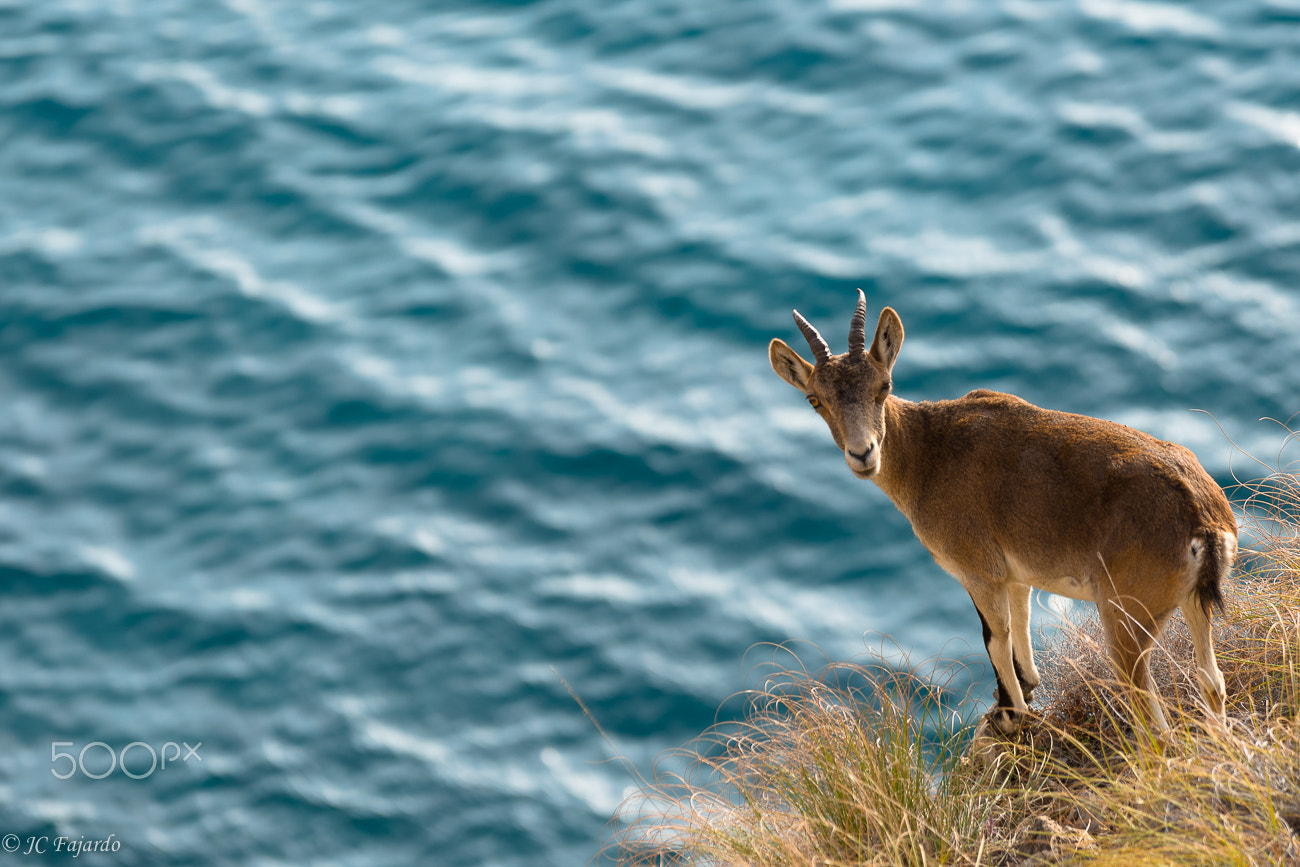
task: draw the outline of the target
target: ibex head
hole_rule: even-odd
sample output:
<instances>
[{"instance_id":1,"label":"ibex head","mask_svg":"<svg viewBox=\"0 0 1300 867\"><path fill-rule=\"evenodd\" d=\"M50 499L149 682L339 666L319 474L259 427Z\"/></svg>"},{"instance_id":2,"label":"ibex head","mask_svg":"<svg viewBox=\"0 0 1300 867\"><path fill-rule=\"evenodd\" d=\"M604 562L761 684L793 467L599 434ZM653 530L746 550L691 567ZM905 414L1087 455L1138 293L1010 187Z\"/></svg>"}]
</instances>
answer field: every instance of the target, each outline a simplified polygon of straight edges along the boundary
<instances>
[{"instance_id":1,"label":"ibex head","mask_svg":"<svg viewBox=\"0 0 1300 867\"><path fill-rule=\"evenodd\" d=\"M781 378L805 394L808 401L827 423L836 444L844 453L849 468L860 478L869 478L879 470L885 433L885 403L891 391L891 371L904 338L902 323L896 312L888 306L882 311L870 349L865 345L866 298L858 289L858 303L850 328L848 353L832 356L829 346L813 326L795 310L794 318L811 347L816 363L811 365L780 339L773 339L768 349L772 367Z\"/></svg>"}]
</instances>

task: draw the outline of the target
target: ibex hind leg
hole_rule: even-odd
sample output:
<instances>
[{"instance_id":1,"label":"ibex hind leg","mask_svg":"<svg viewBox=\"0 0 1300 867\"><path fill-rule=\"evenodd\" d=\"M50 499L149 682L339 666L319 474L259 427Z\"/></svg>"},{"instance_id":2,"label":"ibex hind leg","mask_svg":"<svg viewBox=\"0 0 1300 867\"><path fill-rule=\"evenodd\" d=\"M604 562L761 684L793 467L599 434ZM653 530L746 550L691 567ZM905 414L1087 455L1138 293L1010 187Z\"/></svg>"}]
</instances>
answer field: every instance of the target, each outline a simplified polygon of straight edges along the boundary
<instances>
[{"instance_id":1,"label":"ibex hind leg","mask_svg":"<svg viewBox=\"0 0 1300 867\"><path fill-rule=\"evenodd\" d=\"M1101 602L1098 607L1107 642L1110 659L1118 679L1129 688L1135 717L1144 718L1159 732L1167 731L1169 727L1162 708L1151 672L1149 662L1150 653L1169 613L1165 612L1153 615L1131 600L1128 610L1121 606L1121 601L1112 598Z\"/></svg>"},{"instance_id":2,"label":"ibex hind leg","mask_svg":"<svg viewBox=\"0 0 1300 867\"><path fill-rule=\"evenodd\" d=\"M1193 642L1195 653L1196 677L1205 706L1207 717L1221 721L1225 718L1226 689L1223 677L1217 665L1213 643L1210 613L1200 599L1194 593L1181 607Z\"/></svg>"},{"instance_id":3,"label":"ibex hind leg","mask_svg":"<svg viewBox=\"0 0 1300 867\"><path fill-rule=\"evenodd\" d=\"M1222 722L1225 718L1226 688L1214 653L1211 619L1212 609L1223 607L1221 584L1230 572L1236 556L1237 542L1234 534L1226 532L1217 535L1208 533L1193 541L1190 549L1192 566L1196 573L1193 588L1181 606L1195 649L1196 677L1209 719Z\"/></svg>"}]
</instances>

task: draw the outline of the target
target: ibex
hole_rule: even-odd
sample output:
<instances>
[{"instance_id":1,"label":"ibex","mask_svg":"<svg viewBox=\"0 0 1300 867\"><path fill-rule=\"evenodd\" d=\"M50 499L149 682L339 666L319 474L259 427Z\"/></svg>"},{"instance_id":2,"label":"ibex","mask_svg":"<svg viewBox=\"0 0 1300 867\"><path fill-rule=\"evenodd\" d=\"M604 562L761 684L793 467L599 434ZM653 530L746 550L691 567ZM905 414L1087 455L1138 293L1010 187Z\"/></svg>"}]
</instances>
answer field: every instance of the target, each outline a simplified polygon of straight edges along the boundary
<instances>
[{"instance_id":1,"label":"ibex","mask_svg":"<svg viewBox=\"0 0 1300 867\"><path fill-rule=\"evenodd\" d=\"M1012 395L979 389L957 399L915 403L891 394L891 373L905 336L901 320L892 307L882 310L870 348L866 344L866 299L860 289L846 353L833 356L826 341L796 310L793 315L816 360L811 365L780 339L771 340L769 355L774 372L801 392L826 423L853 474L874 481L911 523L914 533L940 566L956 578L971 596L982 622L984 642L996 674L998 697L984 724L1008 735L1018 732L1040 676L1033 660L1028 617L1032 587L1097 604L1113 668L1158 730L1168 729L1148 667L1148 651L1176 607L1182 609L1194 643L1197 679L1208 716L1224 717L1225 688L1211 641L1211 612L1223 605L1220 586L1237 556L1237 525L1226 496L1189 450L1114 422L1040 408Z\"/></svg>"}]
</instances>

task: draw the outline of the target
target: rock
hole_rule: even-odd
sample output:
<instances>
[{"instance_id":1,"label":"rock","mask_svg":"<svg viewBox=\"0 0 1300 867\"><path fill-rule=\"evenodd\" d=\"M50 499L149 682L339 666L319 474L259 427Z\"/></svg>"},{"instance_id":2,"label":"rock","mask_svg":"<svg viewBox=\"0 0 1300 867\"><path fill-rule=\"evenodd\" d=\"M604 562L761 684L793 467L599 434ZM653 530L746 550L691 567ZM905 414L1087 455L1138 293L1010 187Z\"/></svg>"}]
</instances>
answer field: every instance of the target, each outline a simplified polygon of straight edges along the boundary
<instances>
[{"instance_id":1,"label":"rock","mask_svg":"<svg viewBox=\"0 0 1300 867\"><path fill-rule=\"evenodd\" d=\"M1009 758L1006 739L992 734L986 720L980 723L973 738L966 754L966 758L978 768L985 769Z\"/></svg>"},{"instance_id":2,"label":"rock","mask_svg":"<svg viewBox=\"0 0 1300 867\"><path fill-rule=\"evenodd\" d=\"M1038 865L1053 864L1082 850L1095 848L1095 843L1091 834L1086 830L1061 824L1045 815L1038 815L1025 820L1013 831L1012 844L1017 853L1023 856L1019 863L1020 867L1034 867Z\"/></svg>"},{"instance_id":3,"label":"rock","mask_svg":"<svg viewBox=\"0 0 1300 867\"><path fill-rule=\"evenodd\" d=\"M1090 833L1103 832L1107 830L1107 823L1103 820L1104 812L1101 803L1094 798L1082 795L1075 795L1073 803L1061 817L1066 827L1074 827Z\"/></svg>"}]
</instances>

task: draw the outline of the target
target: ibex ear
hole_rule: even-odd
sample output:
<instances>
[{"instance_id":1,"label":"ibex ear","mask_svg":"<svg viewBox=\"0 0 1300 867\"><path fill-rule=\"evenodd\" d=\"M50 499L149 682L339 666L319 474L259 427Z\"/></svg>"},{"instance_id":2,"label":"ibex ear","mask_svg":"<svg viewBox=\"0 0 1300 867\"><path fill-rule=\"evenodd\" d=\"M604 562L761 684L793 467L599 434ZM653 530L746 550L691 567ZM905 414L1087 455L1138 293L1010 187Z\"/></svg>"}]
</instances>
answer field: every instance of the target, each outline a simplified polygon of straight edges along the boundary
<instances>
[{"instance_id":1,"label":"ibex ear","mask_svg":"<svg viewBox=\"0 0 1300 867\"><path fill-rule=\"evenodd\" d=\"M807 393L808 381L813 369L813 365L804 360L798 353L778 338L772 340L769 346L769 357L773 370L786 382L803 392Z\"/></svg>"},{"instance_id":2,"label":"ibex ear","mask_svg":"<svg viewBox=\"0 0 1300 867\"><path fill-rule=\"evenodd\" d=\"M881 311L873 342L869 351L870 356L887 368L892 369L904 339L904 332L900 317L892 308L888 307Z\"/></svg>"}]
</instances>

